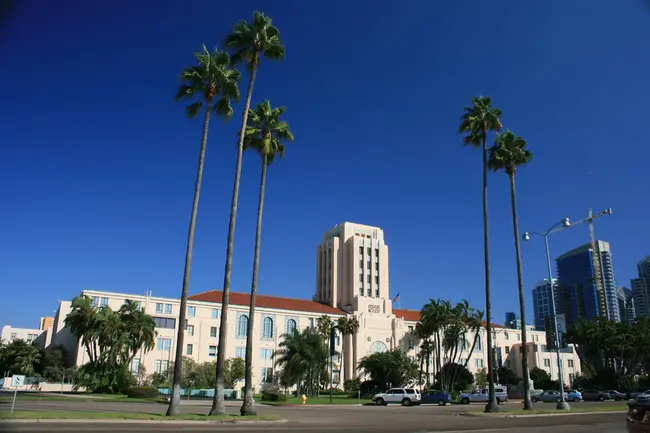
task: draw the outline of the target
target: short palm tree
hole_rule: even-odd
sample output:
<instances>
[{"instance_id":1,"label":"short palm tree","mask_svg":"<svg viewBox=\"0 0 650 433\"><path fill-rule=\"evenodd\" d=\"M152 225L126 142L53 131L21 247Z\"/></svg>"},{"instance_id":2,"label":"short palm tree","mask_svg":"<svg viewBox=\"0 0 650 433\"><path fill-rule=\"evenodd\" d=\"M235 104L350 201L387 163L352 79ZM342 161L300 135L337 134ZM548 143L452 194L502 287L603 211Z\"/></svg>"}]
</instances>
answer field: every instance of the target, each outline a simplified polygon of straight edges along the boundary
<instances>
[{"instance_id":1,"label":"short palm tree","mask_svg":"<svg viewBox=\"0 0 650 433\"><path fill-rule=\"evenodd\" d=\"M528 352L527 340L524 290L521 259L516 198L515 176L517 168L524 166L532 160L532 154L526 147L526 141L521 137L514 134L507 129L503 134L498 134L495 140L495 145L490 148L488 165L491 170L505 172L508 176L510 184L510 195L516 257L517 277L521 320L522 342L522 361L524 400L524 410L532 410L529 381Z\"/></svg>"},{"instance_id":2,"label":"short palm tree","mask_svg":"<svg viewBox=\"0 0 650 433\"><path fill-rule=\"evenodd\" d=\"M227 119L231 117L232 113L231 100L239 101L239 93L238 84L240 77L240 72L232 66L229 55L225 52L217 50L209 51L204 44L202 50L195 54L196 64L184 70L181 74L182 83L177 92L176 100L189 99L193 101L186 108L187 117L193 118L204 108L204 119L195 185L186 249L184 270L174 364L174 374L171 398L167 416L179 415L180 399L181 363L184 347L183 343L185 328L186 308L189 286L195 228L203 173L210 118L212 112Z\"/></svg>"},{"instance_id":3,"label":"short palm tree","mask_svg":"<svg viewBox=\"0 0 650 433\"><path fill-rule=\"evenodd\" d=\"M233 52L231 59L232 64L244 63L250 74L239 137L235 176L231 204L223 287L222 308L220 323L216 370L215 394L209 415L222 415L226 414L224 388L225 357L228 335L228 314L230 295L230 285L239 189L246 128L255 78L262 58L280 60L284 59L285 49L280 40L280 34L277 28L272 25L272 19L259 12L254 12L253 20L249 23L243 20L235 24L230 35L226 37L224 46Z\"/></svg>"},{"instance_id":4,"label":"short palm tree","mask_svg":"<svg viewBox=\"0 0 650 433\"><path fill-rule=\"evenodd\" d=\"M491 350L492 346L491 301L489 247L489 242L487 188L488 157L487 142L488 133L492 131L499 131L502 126L500 119L502 115L501 110L492 106L490 96L473 97L471 107L465 107L458 132L465 135L463 144L475 147L480 147L482 151L483 216L484 246L484 261L486 306L485 310L486 316L487 346ZM489 401L485 409L486 413L499 411L496 403L494 377L494 357L491 351L488 356Z\"/></svg>"},{"instance_id":5,"label":"short palm tree","mask_svg":"<svg viewBox=\"0 0 650 433\"><path fill-rule=\"evenodd\" d=\"M253 337L256 300L258 281L262 223L266 181L267 168L275 159L284 155L285 149L283 142L293 141L294 137L287 122L280 119L286 108L282 107L272 108L269 100L259 103L249 114L248 123L245 133L245 147L256 151L262 160L256 231L254 254L253 273L249 308L245 364L245 384L244 401L241 408L241 415L255 415L252 384Z\"/></svg>"}]
</instances>

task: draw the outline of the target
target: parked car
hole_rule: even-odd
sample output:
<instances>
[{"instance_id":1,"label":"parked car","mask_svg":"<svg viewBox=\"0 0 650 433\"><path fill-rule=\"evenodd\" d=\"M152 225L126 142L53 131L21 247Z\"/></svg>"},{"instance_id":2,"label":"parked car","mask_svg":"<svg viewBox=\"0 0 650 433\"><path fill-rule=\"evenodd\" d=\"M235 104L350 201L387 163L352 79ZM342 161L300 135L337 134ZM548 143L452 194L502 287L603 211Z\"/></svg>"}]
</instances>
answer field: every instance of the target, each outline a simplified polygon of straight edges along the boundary
<instances>
[{"instance_id":1,"label":"parked car","mask_svg":"<svg viewBox=\"0 0 650 433\"><path fill-rule=\"evenodd\" d=\"M600 390L592 389L586 389L582 391L582 394L584 401L601 401L608 400L612 398L609 392Z\"/></svg>"},{"instance_id":2,"label":"parked car","mask_svg":"<svg viewBox=\"0 0 650 433\"><path fill-rule=\"evenodd\" d=\"M626 399L630 400L631 399L636 399L639 395L644 394L650 394L650 390L645 390L647 391L627 391L626 394Z\"/></svg>"},{"instance_id":3,"label":"parked car","mask_svg":"<svg viewBox=\"0 0 650 433\"><path fill-rule=\"evenodd\" d=\"M421 393L421 399L420 404L437 404L441 406L451 403L451 399L450 395L442 391L438 390L429 390Z\"/></svg>"},{"instance_id":4,"label":"parked car","mask_svg":"<svg viewBox=\"0 0 650 433\"><path fill-rule=\"evenodd\" d=\"M561 402L561 395L559 391L555 390L547 390L530 398L533 403L542 402ZM569 401L568 400L568 396L565 391L565 400Z\"/></svg>"},{"instance_id":5,"label":"parked car","mask_svg":"<svg viewBox=\"0 0 650 433\"><path fill-rule=\"evenodd\" d=\"M405 406L409 406L413 404L419 404L421 400L421 396L418 390L409 388L392 388L384 393L379 393L374 395L372 400L376 405L385 406L392 403L401 404Z\"/></svg>"},{"instance_id":6,"label":"parked car","mask_svg":"<svg viewBox=\"0 0 650 433\"><path fill-rule=\"evenodd\" d=\"M468 404L472 402L488 402L489 398L489 392L487 388L482 390L476 390L470 393L464 393L459 396L460 402L463 404ZM503 402L508 402L507 388L501 387L496 387L495 392L497 404L501 404Z\"/></svg>"},{"instance_id":7,"label":"parked car","mask_svg":"<svg viewBox=\"0 0 650 433\"><path fill-rule=\"evenodd\" d=\"M641 402L646 402L650 401L650 390L647 390L642 393L639 394L634 397L633 396L634 400Z\"/></svg>"},{"instance_id":8,"label":"parked car","mask_svg":"<svg viewBox=\"0 0 650 433\"><path fill-rule=\"evenodd\" d=\"M650 401L641 402L639 401L632 400L628 403L627 424L627 429L629 433L645 433L650 431Z\"/></svg>"},{"instance_id":9,"label":"parked car","mask_svg":"<svg viewBox=\"0 0 650 433\"><path fill-rule=\"evenodd\" d=\"M567 391L566 392L566 396L568 400L568 401L579 402L582 400L584 400L583 395L580 391L576 390L569 390Z\"/></svg>"},{"instance_id":10,"label":"parked car","mask_svg":"<svg viewBox=\"0 0 650 433\"><path fill-rule=\"evenodd\" d=\"M616 401L620 401L624 399L627 399L625 394L620 392L616 390L605 390L604 392L608 393L612 399L613 399Z\"/></svg>"}]
</instances>

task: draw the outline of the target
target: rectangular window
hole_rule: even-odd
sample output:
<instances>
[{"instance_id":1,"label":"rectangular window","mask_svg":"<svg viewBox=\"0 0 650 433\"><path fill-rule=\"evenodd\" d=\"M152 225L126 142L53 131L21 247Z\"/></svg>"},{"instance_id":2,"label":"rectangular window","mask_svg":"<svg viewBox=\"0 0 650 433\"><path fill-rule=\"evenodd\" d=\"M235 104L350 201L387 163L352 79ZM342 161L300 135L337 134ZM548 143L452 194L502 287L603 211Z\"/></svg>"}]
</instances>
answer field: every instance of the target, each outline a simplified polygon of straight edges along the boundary
<instances>
[{"instance_id":1,"label":"rectangular window","mask_svg":"<svg viewBox=\"0 0 650 433\"><path fill-rule=\"evenodd\" d=\"M378 286L376 286L375 291L375 297L380 297L380 291Z\"/></svg>"},{"instance_id":2,"label":"rectangular window","mask_svg":"<svg viewBox=\"0 0 650 433\"><path fill-rule=\"evenodd\" d=\"M567 360L568 364L569 369L570 368L573 368L574 366L574 361L572 360Z\"/></svg>"},{"instance_id":3,"label":"rectangular window","mask_svg":"<svg viewBox=\"0 0 650 433\"><path fill-rule=\"evenodd\" d=\"M370 256L371 254L371 247L367 247L367 255Z\"/></svg>"},{"instance_id":4,"label":"rectangular window","mask_svg":"<svg viewBox=\"0 0 650 433\"><path fill-rule=\"evenodd\" d=\"M547 346L545 345L541 345L541 352L547 352Z\"/></svg>"},{"instance_id":5,"label":"rectangular window","mask_svg":"<svg viewBox=\"0 0 650 433\"><path fill-rule=\"evenodd\" d=\"M261 368L260 373L260 383L268 383L272 382L273 374L273 369L269 367L264 367L266 368Z\"/></svg>"},{"instance_id":6,"label":"rectangular window","mask_svg":"<svg viewBox=\"0 0 650 433\"><path fill-rule=\"evenodd\" d=\"M370 297L371 295L371 290L370 285L367 289L367 296Z\"/></svg>"},{"instance_id":7,"label":"rectangular window","mask_svg":"<svg viewBox=\"0 0 650 433\"><path fill-rule=\"evenodd\" d=\"M375 257L379 257L379 249L377 248L375 248Z\"/></svg>"},{"instance_id":8,"label":"rectangular window","mask_svg":"<svg viewBox=\"0 0 650 433\"><path fill-rule=\"evenodd\" d=\"M367 276L367 283L371 283L371 276L369 273Z\"/></svg>"},{"instance_id":9,"label":"rectangular window","mask_svg":"<svg viewBox=\"0 0 650 433\"><path fill-rule=\"evenodd\" d=\"M196 313L196 307L192 306L188 306L187 309L187 316L190 317L195 317Z\"/></svg>"},{"instance_id":10,"label":"rectangular window","mask_svg":"<svg viewBox=\"0 0 650 433\"><path fill-rule=\"evenodd\" d=\"M108 298L106 297L102 297L100 300L100 305L103 306L107 306L108 304Z\"/></svg>"},{"instance_id":11,"label":"rectangular window","mask_svg":"<svg viewBox=\"0 0 650 433\"><path fill-rule=\"evenodd\" d=\"M273 350L271 349L267 349L264 348L260 349L260 355L261 359L268 360L272 359L273 354Z\"/></svg>"},{"instance_id":12,"label":"rectangular window","mask_svg":"<svg viewBox=\"0 0 650 433\"><path fill-rule=\"evenodd\" d=\"M159 337L156 341L156 350L163 351L170 351L171 345L171 340L172 339Z\"/></svg>"},{"instance_id":13,"label":"rectangular window","mask_svg":"<svg viewBox=\"0 0 650 433\"><path fill-rule=\"evenodd\" d=\"M217 337L217 327L210 327L210 337L215 338L213 337Z\"/></svg>"},{"instance_id":14,"label":"rectangular window","mask_svg":"<svg viewBox=\"0 0 650 433\"><path fill-rule=\"evenodd\" d=\"M209 357L215 357L216 355L217 350L217 346L209 346L209 348L208 353Z\"/></svg>"},{"instance_id":15,"label":"rectangular window","mask_svg":"<svg viewBox=\"0 0 650 433\"><path fill-rule=\"evenodd\" d=\"M359 275L359 282L363 283L363 275L361 272Z\"/></svg>"},{"instance_id":16,"label":"rectangular window","mask_svg":"<svg viewBox=\"0 0 650 433\"><path fill-rule=\"evenodd\" d=\"M245 347L236 347L235 353L235 357L245 359Z\"/></svg>"},{"instance_id":17,"label":"rectangular window","mask_svg":"<svg viewBox=\"0 0 650 433\"><path fill-rule=\"evenodd\" d=\"M186 354L188 355L192 355L193 353L193 344L187 344L186 349Z\"/></svg>"},{"instance_id":18,"label":"rectangular window","mask_svg":"<svg viewBox=\"0 0 650 433\"><path fill-rule=\"evenodd\" d=\"M366 269L370 270L372 266L371 265L371 261L369 261L368 260Z\"/></svg>"},{"instance_id":19,"label":"rectangular window","mask_svg":"<svg viewBox=\"0 0 650 433\"><path fill-rule=\"evenodd\" d=\"M363 267L363 259L360 259L359 262L359 267L361 271Z\"/></svg>"},{"instance_id":20,"label":"rectangular window","mask_svg":"<svg viewBox=\"0 0 650 433\"><path fill-rule=\"evenodd\" d=\"M171 329L175 329L175 324L176 320L175 318L153 317L154 325L158 328Z\"/></svg>"},{"instance_id":21,"label":"rectangular window","mask_svg":"<svg viewBox=\"0 0 650 433\"><path fill-rule=\"evenodd\" d=\"M188 325L186 329L188 334L188 335L193 336L194 334L194 325Z\"/></svg>"},{"instance_id":22,"label":"rectangular window","mask_svg":"<svg viewBox=\"0 0 650 433\"><path fill-rule=\"evenodd\" d=\"M97 307L99 303L99 297L94 296L93 298L92 296L92 305L93 307Z\"/></svg>"},{"instance_id":23,"label":"rectangular window","mask_svg":"<svg viewBox=\"0 0 650 433\"><path fill-rule=\"evenodd\" d=\"M310 318L308 319L309 325L310 328L314 328L314 318Z\"/></svg>"},{"instance_id":24,"label":"rectangular window","mask_svg":"<svg viewBox=\"0 0 650 433\"><path fill-rule=\"evenodd\" d=\"M544 359L544 367L550 367L551 365L550 359Z\"/></svg>"},{"instance_id":25,"label":"rectangular window","mask_svg":"<svg viewBox=\"0 0 650 433\"><path fill-rule=\"evenodd\" d=\"M211 316L213 319L217 319L218 317L218 310L216 309L212 309L211 312Z\"/></svg>"},{"instance_id":26,"label":"rectangular window","mask_svg":"<svg viewBox=\"0 0 650 433\"><path fill-rule=\"evenodd\" d=\"M375 277L375 283L378 284L379 284L379 277L377 274Z\"/></svg>"},{"instance_id":27,"label":"rectangular window","mask_svg":"<svg viewBox=\"0 0 650 433\"><path fill-rule=\"evenodd\" d=\"M505 346L505 354L508 354L510 350L510 347L509 346Z\"/></svg>"},{"instance_id":28,"label":"rectangular window","mask_svg":"<svg viewBox=\"0 0 650 433\"><path fill-rule=\"evenodd\" d=\"M156 313L163 313L163 304L161 303L156 303L155 310Z\"/></svg>"},{"instance_id":29,"label":"rectangular window","mask_svg":"<svg viewBox=\"0 0 650 433\"><path fill-rule=\"evenodd\" d=\"M375 264L375 270L378 271L379 269L379 264L377 261Z\"/></svg>"},{"instance_id":30,"label":"rectangular window","mask_svg":"<svg viewBox=\"0 0 650 433\"><path fill-rule=\"evenodd\" d=\"M134 359L133 359L131 371L135 374L139 373L140 369L140 359L136 358Z\"/></svg>"},{"instance_id":31,"label":"rectangular window","mask_svg":"<svg viewBox=\"0 0 650 433\"><path fill-rule=\"evenodd\" d=\"M172 304L165 304L165 313L168 314L172 314Z\"/></svg>"},{"instance_id":32,"label":"rectangular window","mask_svg":"<svg viewBox=\"0 0 650 433\"><path fill-rule=\"evenodd\" d=\"M508 340L509 340L509 334L510 333L506 332L503 334L505 335L505 339Z\"/></svg>"},{"instance_id":33,"label":"rectangular window","mask_svg":"<svg viewBox=\"0 0 650 433\"><path fill-rule=\"evenodd\" d=\"M483 368L483 359L476 359L476 368Z\"/></svg>"}]
</instances>

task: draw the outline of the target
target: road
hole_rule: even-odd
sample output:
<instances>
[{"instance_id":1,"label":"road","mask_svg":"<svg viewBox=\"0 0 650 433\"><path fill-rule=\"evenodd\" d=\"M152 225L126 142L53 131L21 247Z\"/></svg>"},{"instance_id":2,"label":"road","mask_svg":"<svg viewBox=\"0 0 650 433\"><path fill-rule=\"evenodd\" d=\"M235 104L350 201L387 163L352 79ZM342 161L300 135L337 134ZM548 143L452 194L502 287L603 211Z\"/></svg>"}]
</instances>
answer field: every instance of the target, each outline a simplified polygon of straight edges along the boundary
<instances>
[{"instance_id":1,"label":"road","mask_svg":"<svg viewBox=\"0 0 650 433\"><path fill-rule=\"evenodd\" d=\"M523 418L491 418L461 415L461 411L478 411L483 408L479 405L438 407L434 406L410 407L393 406L387 407L361 406L273 406L257 405L259 415L274 415L287 419L287 423L244 425L171 425L133 423L107 424L87 422L52 424L0 424L0 430L12 432L77 432L84 433L119 432L124 433L193 431L197 432L220 430L234 432L266 432L270 433L307 432L337 432L344 431L367 432L420 433L429 432L448 433L475 432L496 433L501 432L516 433L524 430L528 433L548 433L551 428L559 429L563 433L626 433L624 414L602 414ZM18 410L42 410L164 413L167 405L152 403L129 403L42 401L29 401L25 400L16 405ZM181 406L183 413L207 413L209 402L190 402ZM239 406L238 402L229 402L228 412L237 413ZM8 404L2 403L0 410L9 410Z\"/></svg>"}]
</instances>

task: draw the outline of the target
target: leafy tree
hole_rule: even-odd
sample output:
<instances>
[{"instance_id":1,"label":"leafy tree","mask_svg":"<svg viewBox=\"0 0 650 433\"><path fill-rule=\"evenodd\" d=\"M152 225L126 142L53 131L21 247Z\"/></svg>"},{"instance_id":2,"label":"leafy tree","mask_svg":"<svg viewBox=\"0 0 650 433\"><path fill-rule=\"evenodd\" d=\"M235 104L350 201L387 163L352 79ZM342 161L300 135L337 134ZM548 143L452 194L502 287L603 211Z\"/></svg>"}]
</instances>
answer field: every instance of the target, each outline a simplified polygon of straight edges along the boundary
<instances>
[{"instance_id":1,"label":"leafy tree","mask_svg":"<svg viewBox=\"0 0 650 433\"><path fill-rule=\"evenodd\" d=\"M502 134L497 134L495 145L490 148L488 167L494 171L503 171L508 175L510 186L510 194L515 248L518 289L520 312L522 324L526 323L524 288L520 248L516 195L515 176L517 168L524 166L532 160L532 154L526 147L526 141L508 130ZM521 348L522 370L525 379L523 383L524 399L524 410L532 410L532 404L530 393L528 377L528 350L526 326L521 326L522 341Z\"/></svg>"},{"instance_id":2,"label":"leafy tree","mask_svg":"<svg viewBox=\"0 0 650 433\"><path fill-rule=\"evenodd\" d=\"M284 59L285 49L280 40L280 33L277 28L273 26L271 18L266 16L262 13L255 11L251 23L242 20L236 23L231 32L226 38L224 44L226 48L232 51L231 64L245 64L249 72L249 80L239 136L235 175L230 212L223 290L222 308L219 335L219 344L217 356L215 394L210 415L222 415L226 413L224 392L225 352L228 336L228 314L235 229L244 144L246 139L246 129L255 79L262 57L278 61ZM255 415L254 408L247 405L241 409L242 415Z\"/></svg>"},{"instance_id":3,"label":"leafy tree","mask_svg":"<svg viewBox=\"0 0 650 433\"><path fill-rule=\"evenodd\" d=\"M458 392L468 389L474 382L474 377L472 374L464 365L456 363L446 363L436 375L435 379L440 388L447 392L457 391Z\"/></svg>"},{"instance_id":4,"label":"leafy tree","mask_svg":"<svg viewBox=\"0 0 650 433\"><path fill-rule=\"evenodd\" d=\"M303 390L309 395L313 395L313 391L319 386L319 375L325 374L329 355L329 348L322 336L316 329L307 328L300 332L295 330L290 334L285 334L284 339L279 345L279 349L275 352L274 357L276 365L283 368L283 381L286 383L296 384L299 391Z\"/></svg>"},{"instance_id":5,"label":"leafy tree","mask_svg":"<svg viewBox=\"0 0 650 433\"><path fill-rule=\"evenodd\" d=\"M517 385L521 380L514 371L504 365L497 370L497 375L500 379L500 383L504 385L513 386Z\"/></svg>"},{"instance_id":6,"label":"leafy tree","mask_svg":"<svg viewBox=\"0 0 650 433\"><path fill-rule=\"evenodd\" d=\"M355 378L353 379L345 380L343 385L346 392L356 393L360 390L361 382L360 378Z\"/></svg>"},{"instance_id":7,"label":"leafy tree","mask_svg":"<svg viewBox=\"0 0 650 433\"><path fill-rule=\"evenodd\" d=\"M475 385L476 383L477 388L482 389L484 389L487 385L487 372L485 367L484 367L480 369L474 374Z\"/></svg>"},{"instance_id":8,"label":"leafy tree","mask_svg":"<svg viewBox=\"0 0 650 433\"><path fill-rule=\"evenodd\" d=\"M351 344L349 337L355 336L358 332L360 324L357 318L352 316L350 317L343 316L337 319L336 326L341 334L342 339L340 363L344 371L345 377L351 377L350 372L346 370L349 366L345 366L345 356L346 356Z\"/></svg>"},{"instance_id":9,"label":"leafy tree","mask_svg":"<svg viewBox=\"0 0 650 433\"><path fill-rule=\"evenodd\" d=\"M417 377L418 371L418 365L412 360L402 351L398 349L395 349L390 351L374 353L362 358L359 363L358 369L363 371L374 382L379 386L385 389L392 387L399 387L406 386Z\"/></svg>"},{"instance_id":10,"label":"leafy tree","mask_svg":"<svg viewBox=\"0 0 650 433\"><path fill-rule=\"evenodd\" d=\"M530 377L534 384L535 389L540 389L544 390L549 389L556 389L557 385L552 380L550 375L544 370L537 367L535 367L530 370Z\"/></svg>"},{"instance_id":11,"label":"leafy tree","mask_svg":"<svg viewBox=\"0 0 650 433\"><path fill-rule=\"evenodd\" d=\"M245 370L245 386L244 399L241 410L242 414L250 414L254 412L252 364L253 354L254 322L258 280L261 242L262 221L265 193L267 168L276 158L280 158L284 155L285 149L283 142L293 141L294 137L287 122L280 119L286 110L285 107L272 108L268 100L257 105L254 109L250 110L247 126L245 130L244 144L246 149L254 149L260 156L262 161L254 252L253 272L247 329L246 357Z\"/></svg>"},{"instance_id":12,"label":"leafy tree","mask_svg":"<svg viewBox=\"0 0 650 433\"><path fill-rule=\"evenodd\" d=\"M492 347L491 304L489 244L487 188L488 184L487 180L488 162L487 137L490 131L499 131L502 126L500 119L502 114L501 110L492 106L490 96L473 97L471 107L465 107L458 132L465 135L463 144L482 148L483 217L484 247L484 260L486 303L485 313L486 315L487 347ZM489 402L486 406L485 412L494 412L498 411L496 400L494 384L494 373L493 369L494 363L493 355L489 353L488 362Z\"/></svg>"},{"instance_id":13,"label":"leafy tree","mask_svg":"<svg viewBox=\"0 0 650 433\"><path fill-rule=\"evenodd\" d=\"M0 345L0 365L5 376L18 375L35 376L40 369L42 356L43 356L41 349L34 343L29 343L21 339L16 339L6 344Z\"/></svg>"},{"instance_id":14,"label":"leafy tree","mask_svg":"<svg viewBox=\"0 0 650 433\"><path fill-rule=\"evenodd\" d=\"M194 101L186 107L187 117L194 118L204 106L205 108L203 127L189 228L186 246L184 270L177 337L174 377L170 402L167 412L168 416L179 415L181 370L184 344L184 327L189 284L195 231L207 143L210 118L212 112L227 119L231 117L232 113L231 100L238 101L239 97L238 82L240 78L240 72L230 65L230 58L227 53L215 49L211 53L204 44L202 50L195 53L196 64L183 70L181 77L182 83L176 95L176 100L189 99Z\"/></svg>"},{"instance_id":15,"label":"leafy tree","mask_svg":"<svg viewBox=\"0 0 650 433\"><path fill-rule=\"evenodd\" d=\"M231 358L226 361L225 366L225 373L224 382L226 386L230 389L235 389L237 382L245 378L245 361L241 358Z\"/></svg>"}]
</instances>

